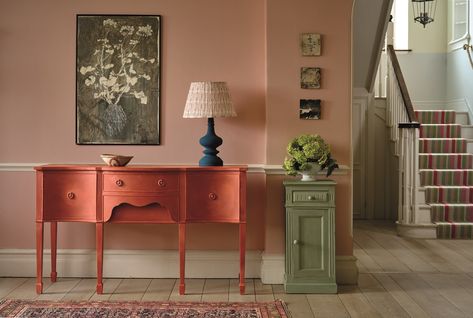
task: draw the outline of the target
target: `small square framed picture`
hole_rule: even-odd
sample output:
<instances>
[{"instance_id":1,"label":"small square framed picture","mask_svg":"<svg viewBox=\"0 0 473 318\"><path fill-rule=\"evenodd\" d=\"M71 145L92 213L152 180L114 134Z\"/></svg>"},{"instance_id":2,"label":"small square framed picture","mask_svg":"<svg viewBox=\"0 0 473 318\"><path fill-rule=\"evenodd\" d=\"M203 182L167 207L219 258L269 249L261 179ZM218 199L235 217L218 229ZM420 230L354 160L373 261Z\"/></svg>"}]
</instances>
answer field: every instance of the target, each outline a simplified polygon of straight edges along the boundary
<instances>
[{"instance_id":1,"label":"small square framed picture","mask_svg":"<svg viewBox=\"0 0 473 318\"><path fill-rule=\"evenodd\" d=\"M320 56L321 54L321 35L316 33L302 33L300 36L300 41L302 56Z\"/></svg>"},{"instance_id":2,"label":"small square framed picture","mask_svg":"<svg viewBox=\"0 0 473 318\"><path fill-rule=\"evenodd\" d=\"M302 67L301 70L301 76L300 80L302 89L319 89L321 86L321 69L317 67Z\"/></svg>"},{"instance_id":3,"label":"small square framed picture","mask_svg":"<svg viewBox=\"0 0 473 318\"><path fill-rule=\"evenodd\" d=\"M311 120L316 120L321 119L321 100L319 99L301 99L300 102L299 113L299 117L300 119Z\"/></svg>"}]
</instances>

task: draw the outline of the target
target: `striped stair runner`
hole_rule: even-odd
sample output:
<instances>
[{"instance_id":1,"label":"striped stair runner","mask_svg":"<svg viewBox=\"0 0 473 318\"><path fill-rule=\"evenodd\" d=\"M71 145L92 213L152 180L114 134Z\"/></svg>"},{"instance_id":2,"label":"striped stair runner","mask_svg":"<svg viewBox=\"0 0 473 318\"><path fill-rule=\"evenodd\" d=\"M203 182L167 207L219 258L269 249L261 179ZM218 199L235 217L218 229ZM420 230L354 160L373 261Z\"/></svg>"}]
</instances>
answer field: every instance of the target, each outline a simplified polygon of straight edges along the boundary
<instances>
[{"instance_id":1,"label":"striped stair runner","mask_svg":"<svg viewBox=\"0 0 473 318\"><path fill-rule=\"evenodd\" d=\"M473 239L473 155L467 152L467 140L461 137L461 125L455 123L455 111L416 111L417 118L420 123L419 156L420 181L425 190L426 203L430 205L432 222L437 225L437 238L444 239Z\"/></svg>"}]
</instances>

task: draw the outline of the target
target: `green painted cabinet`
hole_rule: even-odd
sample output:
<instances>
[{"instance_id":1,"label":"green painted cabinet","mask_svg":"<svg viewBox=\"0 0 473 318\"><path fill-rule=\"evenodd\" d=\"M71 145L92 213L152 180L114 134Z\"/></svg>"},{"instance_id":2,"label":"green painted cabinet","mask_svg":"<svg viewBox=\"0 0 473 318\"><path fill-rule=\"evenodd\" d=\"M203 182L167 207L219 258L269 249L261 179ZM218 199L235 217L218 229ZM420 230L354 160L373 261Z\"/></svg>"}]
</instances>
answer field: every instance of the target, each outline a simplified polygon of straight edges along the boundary
<instances>
[{"instance_id":1,"label":"green painted cabinet","mask_svg":"<svg viewBox=\"0 0 473 318\"><path fill-rule=\"evenodd\" d=\"M320 181L284 181L286 197L285 203L286 211L286 244L285 277L284 287L287 293L337 293L335 272L335 182L330 180L322 180Z\"/></svg>"}]
</instances>

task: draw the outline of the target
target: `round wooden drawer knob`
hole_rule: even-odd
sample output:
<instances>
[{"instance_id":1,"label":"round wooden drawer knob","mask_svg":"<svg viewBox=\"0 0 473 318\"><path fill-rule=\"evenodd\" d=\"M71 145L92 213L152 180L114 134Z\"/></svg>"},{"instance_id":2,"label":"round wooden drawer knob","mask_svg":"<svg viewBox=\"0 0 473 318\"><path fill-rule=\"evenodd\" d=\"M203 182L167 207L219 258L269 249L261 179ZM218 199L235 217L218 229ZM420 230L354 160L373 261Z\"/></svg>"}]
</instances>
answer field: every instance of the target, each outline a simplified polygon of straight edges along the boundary
<instances>
[{"instance_id":1,"label":"round wooden drawer knob","mask_svg":"<svg viewBox=\"0 0 473 318\"><path fill-rule=\"evenodd\" d=\"M166 185L166 181L162 179L159 179L158 182L157 182L160 187L165 187Z\"/></svg>"},{"instance_id":2,"label":"round wooden drawer knob","mask_svg":"<svg viewBox=\"0 0 473 318\"><path fill-rule=\"evenodd\" d=\"M209 199L212 200L216 200L217 199L217 195L215 193L211 192L209 195Z\"/></svg>"},{"instance_id":3,"label":"round wooden drawer knob","mask_svg":"<svg viewBox=\"0 0 473 318\"><path fill-rule=\"evenodd\" d=\"M116 185L120 187L122 187L124 184L123 180L119 179L116 181Z\"/></svg>"},{"instance_id":4,"label":"round wooden drawer knob","mask_svg":"<svg viewBox=\"0 0 473 318\"><path fill-rule=\"evenodd\" d=\"M75 194L72 192L68 192L67 194L67 198L71 200L75 198Z\"/></svg>"},{"instance_id":5,"label":"round wooden drawer knob","mask_svg":"<svg viewBox=\"0 0 473 318\"><path fill-rule=\"evenodd\" d=\"M299 239L298 241L297 239L293 241L293 245L298 245L299 243Z\"/></svg>"},{"instance_id":6,"label":"round wooden drawer knob","mask_svg":"<svg viewBox=\"0 0 473 318\"><path fill-rule=\"evenodd\" d=\"M315 200L315 197L313 196L308 196L308 200Z\"/></svg>"}]
</instances>

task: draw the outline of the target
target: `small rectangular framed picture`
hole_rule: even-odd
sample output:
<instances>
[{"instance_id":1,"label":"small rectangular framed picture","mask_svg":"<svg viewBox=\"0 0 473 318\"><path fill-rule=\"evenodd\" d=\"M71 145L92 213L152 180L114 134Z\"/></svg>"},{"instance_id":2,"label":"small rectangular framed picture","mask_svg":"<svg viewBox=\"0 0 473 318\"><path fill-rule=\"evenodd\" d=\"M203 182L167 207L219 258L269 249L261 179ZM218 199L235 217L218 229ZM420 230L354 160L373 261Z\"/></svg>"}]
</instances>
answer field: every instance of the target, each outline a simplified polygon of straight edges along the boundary
<instances>
[{"instance_id":1,"label":"small rectangular framed picture","mask_svg":"<svg viewBox=\"0 0 473 318\"><path fill-rule=\"evenodd\" d=\"M301 99L300 102L299 113L299 117L300 119L311 120L316 120L321 119L321 100L319 99Z\"/></svg>"},{"instance_id":2,"label":"small rectangular framed picture","mask_svg":"<svg viewBox=\"0 0 473 318\"><path fill-rule=\"evenodd\" d=\"M316 33L302 33L300 36L300 41L302 56L320 56L321 54L321 35Z\"/></svg>"},{"instance_id":3,"label":"small rectangular framed picture","mask_svg":"<svg viewBox=\"0 0 473 318\"><path fill-rule=\"evenodd\" d=\"M317 67L302 67L301 70L301 76L300 80L302 89L319 89L321 86L321 69Z\"/></svg>"}]
</instances>

